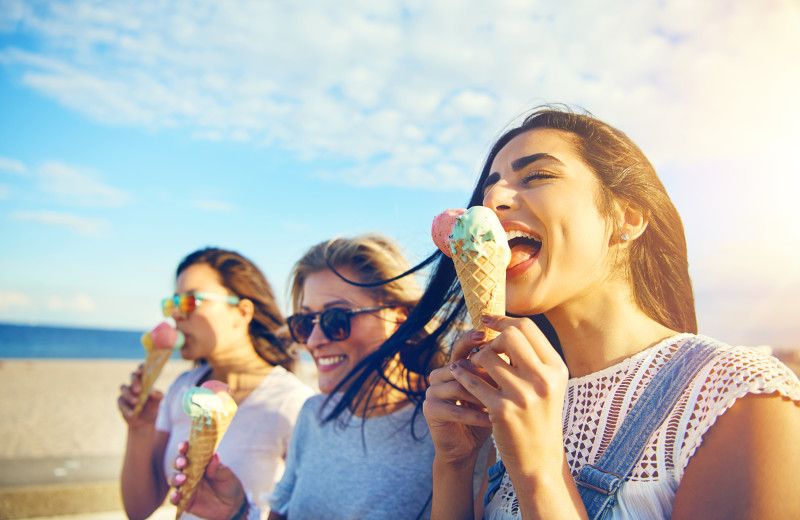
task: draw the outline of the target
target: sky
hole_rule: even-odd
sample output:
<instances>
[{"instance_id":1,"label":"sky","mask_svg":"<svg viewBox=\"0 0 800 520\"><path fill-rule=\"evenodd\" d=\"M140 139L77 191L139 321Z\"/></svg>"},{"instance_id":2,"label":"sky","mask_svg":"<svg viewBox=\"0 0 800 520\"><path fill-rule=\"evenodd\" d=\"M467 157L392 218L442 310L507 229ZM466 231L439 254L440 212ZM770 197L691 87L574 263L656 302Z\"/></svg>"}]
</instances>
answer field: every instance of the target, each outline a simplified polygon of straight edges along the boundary
<instances>
[{"instance_id":1,"label":"sky","mask_svg":"<svg viewBox=\"0 0 800 520\"><path fill-rule=\"evenodd\" d=\"M267 275L285 312L289 313L286 288L292 263L309 247L332 236L378 231L398 240L413 263L433 252L429 223L441 210L465 205L489 146L508 124L536 105L558 102L581 108L626 132L653 162L685 223L700 332L731 343L800 349L800 153L800 4L799 0L541 1L279 1L0 0L0 322L146 330L160 320L159 301L174 291L174 269L185 254L207 245L234 249L253 260Z\"/></svg>"}]
</instances>

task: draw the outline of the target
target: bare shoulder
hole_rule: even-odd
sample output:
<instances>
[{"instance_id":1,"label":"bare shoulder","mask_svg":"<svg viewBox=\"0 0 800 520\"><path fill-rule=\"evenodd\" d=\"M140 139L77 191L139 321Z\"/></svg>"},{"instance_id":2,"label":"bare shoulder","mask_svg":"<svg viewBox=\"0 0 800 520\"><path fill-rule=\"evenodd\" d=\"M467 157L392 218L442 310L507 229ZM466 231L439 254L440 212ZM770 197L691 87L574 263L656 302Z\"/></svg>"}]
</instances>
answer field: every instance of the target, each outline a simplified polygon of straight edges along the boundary
<instances>
[{"instance_id":1,"label":"bare shoulder","mask_svg":"<svg viewBox=\"0 0 800 520\"><path fill-rule=\"evenodd\" d=\"M672 518L676 520L694 518L720 519L753 518L800 518L800 503L796 498L800 493L800 482L793 471L800 463L800 404L777 393L749 394L737 400L730 409L721 415L703 437L703 442L689 462L675 498Z\"/></svg>"}]
</instances>

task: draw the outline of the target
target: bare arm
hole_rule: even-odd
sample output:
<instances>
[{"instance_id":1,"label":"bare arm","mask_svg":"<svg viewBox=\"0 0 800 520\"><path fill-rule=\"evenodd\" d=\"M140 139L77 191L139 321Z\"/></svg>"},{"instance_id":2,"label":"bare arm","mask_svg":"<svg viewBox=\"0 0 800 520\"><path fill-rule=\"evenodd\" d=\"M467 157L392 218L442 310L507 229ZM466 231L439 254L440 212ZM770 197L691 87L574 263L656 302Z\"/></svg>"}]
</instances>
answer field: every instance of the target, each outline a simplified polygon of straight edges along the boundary
<instances>
[{"instance_id":1,"label":"bare arm","mask_svg":"<svg viewBox=\"0 0 800 520\"><path fill-rule=\"evenodd\" d=\"M480 403L455 380L448 366L433 371L430 376L431 385L427 391L423 410L435 448L433 467L433 493L431 511L431 519L454 518L472 519L478 515L473 510L473 498L472 479L476 461L481 448L491 432L488 416ZM455 343L450 362L465 358L472 348L482 343L468 332Z\"/></svg>"},{"instance_id":2,"label":"bare arm","mask_svg":"<svg viewBox=\"0 0 800 520\"><path fill-rule=\"evenodd\" d=\"M749 394L739 400L715 422L703 438L703 443L690 460L676 495L672 519L679 520L698 518L720 519L800 518L800 482L795 471L800 463L800 444L797 437L800 432L800 406L776 394Z\"/></svg>"},{"instance_id":3,"label":"bare arm","mask_svg":"<svg viewBox=\"0 0 800 520\"><path fill-rule=\"evenodd\" d=\"M144 408L138 416L132 418L132 412L141 388L141 367L132 376L130 386L122 385L118 405L121 415L128 425L127 443L120 480L122 499L127 515L131 520L147 518L163 503L169 489L163 470L163 457L169 437L168 433L155 431L155 419L162 394L156 390L151 394Z\"/></svg>"}]
</instances>

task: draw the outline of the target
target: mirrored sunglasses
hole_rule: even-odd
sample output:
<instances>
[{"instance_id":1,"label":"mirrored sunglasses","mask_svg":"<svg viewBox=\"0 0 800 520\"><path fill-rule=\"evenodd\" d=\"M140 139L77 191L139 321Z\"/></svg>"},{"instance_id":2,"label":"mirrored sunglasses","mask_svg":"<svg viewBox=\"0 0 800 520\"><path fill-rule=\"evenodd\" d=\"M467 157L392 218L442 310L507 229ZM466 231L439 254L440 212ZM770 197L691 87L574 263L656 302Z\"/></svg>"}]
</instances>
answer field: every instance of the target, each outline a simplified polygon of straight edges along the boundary
<instances>
[{"instance_id":1,"label":"mirrored sunglasses","mask_svg":"<svg viewBox=\"0 0 800 520\"><path fill-rule=\"evenodd\" d=\"M163 299L161 303L163 315L167 317L171 316L176 307L183 315L188 316L198 308L203 300L221 301L232 305L236 305L240 302L240 298L230 295L225 295L197 292L187 292Z\"/></svg>"},{"instance_id":2,"label":"mirrored sunglasses","mask_svg":"<svg viewBox=\"0 0 800 520\"><path fill-rule=\"evenodd\" d=\"M396 307L396 305L383 305L374 307L357 309L331 308L321 312L309 313L297 313L291 316L287 320L292 338L298 343L305 344L313 331L314 325L319 324L322 333L331 341L342 341L347 339L351 332L351 317L360 314L369 313L388 308Z\"/></svg>"}]
</instances>

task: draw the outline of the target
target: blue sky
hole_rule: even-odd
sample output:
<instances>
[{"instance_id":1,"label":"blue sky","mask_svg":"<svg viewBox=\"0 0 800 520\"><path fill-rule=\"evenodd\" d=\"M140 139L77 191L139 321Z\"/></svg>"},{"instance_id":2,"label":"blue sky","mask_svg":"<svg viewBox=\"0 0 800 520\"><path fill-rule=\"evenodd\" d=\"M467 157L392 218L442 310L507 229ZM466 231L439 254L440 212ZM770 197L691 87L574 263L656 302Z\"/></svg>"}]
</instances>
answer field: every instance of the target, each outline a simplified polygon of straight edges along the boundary
<instances>
[{"instance_id":1,"label":"blue sky","mask_svg":"<svg viewBox=\"0 0 800 520\"><path fill-rule=\"evenodd\" d=\"M309 246L331 236L381 231L399 240L414 261L434 251L429 235L431 218L443 209L464 205L488 147L506 124L530 107L551 101L584 107L629 134L653 161L685 221L701 331L731 343L800 348L800 210L796 201L800 186L800 97L800 7L795 1L609 2L464 1L340 2L194 1L3 1L0 10L0 321L134 329L150 328L159 318L158 299L172 292L175 265L188 252L208 244L234 249L253 259L266 272L287 312L286 283L291 265Z\"/></svg>"}]
</instances>

